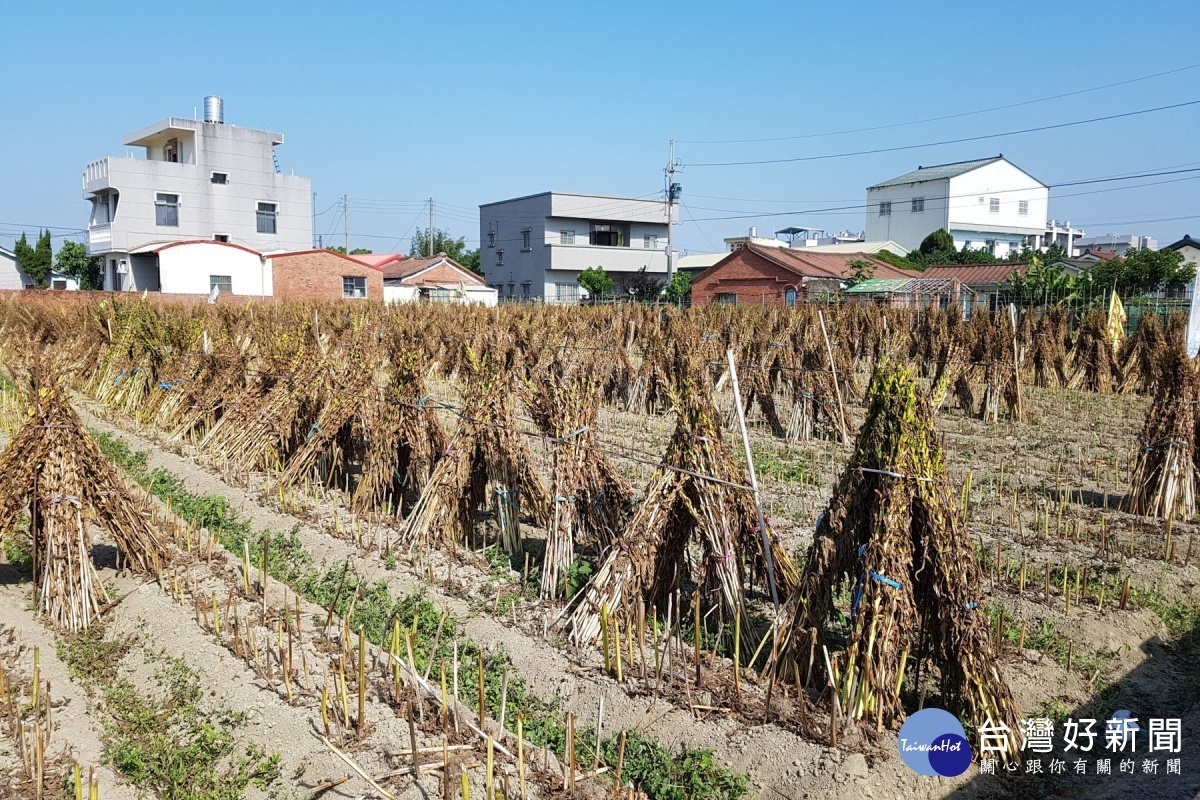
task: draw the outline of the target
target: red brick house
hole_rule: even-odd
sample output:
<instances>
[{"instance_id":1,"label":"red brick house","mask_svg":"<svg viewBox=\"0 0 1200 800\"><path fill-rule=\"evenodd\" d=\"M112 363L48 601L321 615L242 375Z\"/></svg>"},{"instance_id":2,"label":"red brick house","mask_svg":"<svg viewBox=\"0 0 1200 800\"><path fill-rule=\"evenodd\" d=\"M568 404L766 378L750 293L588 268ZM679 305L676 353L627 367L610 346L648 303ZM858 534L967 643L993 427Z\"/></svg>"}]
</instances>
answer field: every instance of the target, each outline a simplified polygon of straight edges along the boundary
<instances>
[{"instance_id":1,"label":"red brick house","mask_svg":"<svg viewBox=\"0 0 1200 800\"><path fill-rule=\"evenodd\" d=\"M908 278L914 275L864 253L805 252L802 248L768 247L748 244L728 255L695 277L692 284L692 305L701 305L715 302L733 304L755 304L789 306L822 296L841 294L847 279L854 277L856 269L852 262L866 262L871 278Z\"/></svg>"},{"instance_id":2,"label":"red brick house","mask_svg":"<svg viewBox=\"0 0 1200 800\"><path fill-rule=\"evenodd\" d=\"M316 249L272 254L267 257L272 274L273 294L277 299L306 300L366 299L381 302L383 298L383 270L330 250Z\"/></svg>"}]
</instances>

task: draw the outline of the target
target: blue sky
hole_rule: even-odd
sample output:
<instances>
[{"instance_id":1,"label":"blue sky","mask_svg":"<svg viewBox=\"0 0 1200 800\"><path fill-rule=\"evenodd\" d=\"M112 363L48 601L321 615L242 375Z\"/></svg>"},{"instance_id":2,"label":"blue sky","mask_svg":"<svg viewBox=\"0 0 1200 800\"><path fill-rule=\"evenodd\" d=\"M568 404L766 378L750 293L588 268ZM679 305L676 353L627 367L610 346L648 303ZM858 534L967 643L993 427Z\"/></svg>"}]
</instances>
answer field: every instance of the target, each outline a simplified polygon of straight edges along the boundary
<instances>
[{"instance_id":1,"label":"blue sky","mask_svg":"<svg viewBox=\"0 0 1200 800\"><path fill-rule=\"evenodd\" d=\"M635 196L661 192L669 138L677 138L685 205L677 245L694 253L720 248L722 237L795 225L861 230L865 211L807 211L864 202L866 186L917 167L1002 153L1046 184L1200 165L1200 106L994 140L791 164L714 168L687 164L798 157L909 145L1046 125L1200 99L1200 68L1093 92L942 121L828 136L812 136L974 111L1097 87L1200 63L1181 31L1193 23L1194 4L1186 2L837 3L833 4L691 2L319 3L24 3L0 1L5 108L0 138L0 243L9 246L20 227L57 226L56 233L86 226L88 207L80 195L80 174L90 160L123 153L122 135L171 115L188 117L207 93L224 97L227 123L282 131L281 168L312 177L320 233L341 244L340 196L350 195L352 245L406 250L414 226L425 225L425 198L435 198L436 224L476 244L478 204L550 189ZM1200 228L1199 172L1131 182L1175 181L1125 190L1116 182L1051 192L1050 215L1085 227L1090 235L1124 231L1155 236L1163 245ZM701 141L790 137L776 142L705 144Z\"/></svg>"}]
</instances>

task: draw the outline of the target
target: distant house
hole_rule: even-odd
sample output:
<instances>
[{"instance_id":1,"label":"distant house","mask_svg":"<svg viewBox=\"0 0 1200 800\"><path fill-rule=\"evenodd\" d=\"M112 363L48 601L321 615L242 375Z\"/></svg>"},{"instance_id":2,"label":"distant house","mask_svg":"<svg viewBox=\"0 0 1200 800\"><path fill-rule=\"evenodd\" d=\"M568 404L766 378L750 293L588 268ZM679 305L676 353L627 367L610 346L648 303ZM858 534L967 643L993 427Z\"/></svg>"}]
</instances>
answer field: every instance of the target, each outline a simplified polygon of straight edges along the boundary
<instances>
[{"instance_id":1,"label":"distant house","mask_svg":"<svg viewBox=\"0 0 1200 800\"><path fill-rule=\"evenodd\" d=\"M129 249L126 257L120 260L106 279L105 289L111 291L150 291L168 294L208 295L216 287L225 295L254 296L271 296L272 282L270 269L259 252L238 244L202 239L198 240L155 242Z\"/></svg>"},{"instance_id":2,"label":"distant house","mask_svg":"<svg viewBox=\"0 0 1200 800\"><path fill-rule=\"evenodd\" d=\"M1156 240L1149 236L1129 234L1109 234L1081 238L1076 241L1076 246L1083 251L1090 252L1096 255L1123 256L1130 250L1141 249L1158 249L1158 244Z\"/></svg>"},{"instance_id":3,"label":"distant house","mask_svg":"<svg viewBox=\"0 0 1200 800\"><path fill-rule=\"evenodd\" d=\"M767 247L748 244L726 256L694 278L692 288L692 304L699 305L710 303L779 305L788 306L821 296L840 294L856 272L855 262L863 262L871 278L910 278L914 273L904 271L864 253L813 253L807 248Z\"/></svg>"},{"instance_id":4,"label":"distant house","mask_svg":"<svg viewBox=\"0 0 1200 800\"><path fill-rule=\"evenodd\" d=\"M921 275L926 279L940 279L955 280L980 297L977 305L996 311L1005 301L1002 297L1014 275L1024 276L1028 272L1030 263L999 262L987 264L941 265L928 267Z\"/></svg>"},{"instance_id":5,"label":"distant house","mask_svg":"<svg viewBox=\"0 0 1200 800\"><path fill-rule=\"evenodd\" d=\"M223 103L217 96L205 98L203 120L170 117L123 137L126 149L140 148L140 157L107 157L88 164L83 173L83 197L92 204L87 236L87 253L103 259L102 277L105 291L143 289L130 280L134 251L143 251L148 242L185 242L207 240L239 244L255 252L291 250L312 246L312 199L310 179L280 171L275 149L285 141L282 133L224 124ZM196 282L201 282L209 270L201 267Z\"/></svg>"},{"instance_id":6,"label":"distant house","mask_svg":"<svg viewBox=\"0 0 1200 800\"><path fill-rule=\"evenodd\" d=\"M487 285L483 277L473 272L443 253L430 258L417 258L413 257L395 260L383 269L383 298L386 303L410 302L478 303L488 306L496 306L499 294L496 289Z\"/></svg>"},{"instance_id":7,"label":"distant house","mask_svg":"<svg viewBox=\"0 0 1200 800\"><path fill-rule=\"evenodd\" d=\"M956 248L986 249L998 258L1017 252L1028 244L1038 244L1047 230L1048 187L998 154L994 157L920 168L867 188L867 241L894 240L910 250L916 249L925 237L942 228L953 237Z\"/></svg>"},{"instance_id":8,"label":"distant house","mask_svg":"<svg viewBox=\"0 0 1200 800\"><path fill-rule=\"evenodd\" d=\"M1190 305L1186 339L1187 353L1194 358L1200 351L1200 292L1196 291L1197 280L1193 280L1185 292L1185 296L1190 296ZM1165 248L1181 253L1183 257L1183 263L1195 266L1200 275L1200 241L1186 234L1183 238Z\"/></svg>"},{"instance_id":9,"label":"distant house","mask_svg":"<svg viewBox=\"0 0 1200 800\"><path fill-rule=\"evenodd\" d=\"M49 289L54 290L77 291L81 288L77 278L55 271L51 271L47 276L47 284Z\"/></svg>"},{"instance_id":10,"label":"distant house","mask_svg":"<svg viewBox=\"0 0 1200 800\"><path fill-rule=\"evenodd\" d=\"M36 286L36 282L23 270L15 253L4 248L0 247L0 289L9 290L18 290Z\"/></svg>"},{"instance_id":11,"label":"distant house","mask_svg":"<svg viewBox=\"0 0 1200 800\"><path fill-rule=\"evenodd\" d=\"M273 281L273 295L279 299L302 300L371 300L379 302L384 299L383 269L363 263L359 257L351 257L326 249L307 249L302 250L269 254L265 259Z\"/></svg>"},{"instance_id":12,"label":"distant house","mask_svg":"<svg viewBox=\"0 0 1200 800\"><path fill-rule=\"evenodd\" d=\"M962 308L964 318L974 312L978 305L978 294L954 278L927 278L922 276L906 278L875 278L861 282L846 290L846 302L919 310L931 307L944 308L955 302Z\"/></svg>"},{"instance_id":13,"label":"distant house","mask_svg":"<svg viewBox=\"0 0 1200 800\"><path fill-rule=\"evenodd\" d=\"M662 200L555 192L544 193L480 205L481 268L487 284L497 289L498 295L511 300L539 300L549 303L577 303L581 296L577 278L586 269L599 266L613 279L617 293L622 293L640 270L664 280L668 272L668 214L679 215Z\"/></svg>"}]
</instances>

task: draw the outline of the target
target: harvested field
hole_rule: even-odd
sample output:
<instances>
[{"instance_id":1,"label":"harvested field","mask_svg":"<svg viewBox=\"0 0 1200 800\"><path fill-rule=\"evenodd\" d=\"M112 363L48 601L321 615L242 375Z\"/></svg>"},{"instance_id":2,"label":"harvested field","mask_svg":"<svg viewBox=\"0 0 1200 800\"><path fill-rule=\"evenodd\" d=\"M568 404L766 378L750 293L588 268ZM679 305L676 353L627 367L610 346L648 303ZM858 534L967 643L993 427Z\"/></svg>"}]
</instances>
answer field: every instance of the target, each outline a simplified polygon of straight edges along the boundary
<instances>
[{"instance_id":1,"label":"harvested field","mask_svg":"<svg viewBox=\"0 0 1200 800\"><path fill-rule=\"evenodd\" d=\"M892 796L1193 796L1200 792L1200 769L1190 757L1200 695L1194 447L1195 364L1177 357L1178 325L1135 333L1119 348L1104 340L1104 320L1032 312L1014 328L1005 315L961 321L950 311L604 308L293 305L191 306L123 299L56 305L13 298L0 303L1 456L36 477L0 492L4 563L0 563L0 770L17 798L73 793L73 764L95 771L101 797L461 797L614 796L685 798ZM977 759L955 779L918 776L897 755L897 729L921 706L946 708L961 717ZM1133 773L1098 738L1084 776L1061 741L1065 721L1108 718L1122 708L1142 721ZM1181 752L1148 752L1149 718L1182 720ZM977 728L1001 721L1016 731L984 775ZM1053 723L1054 750L1030 750L1019 719ZM46 553L68 540L71 569L49 569ZM1112 758L1112 776L1093 774L1100 756ZM82 575L92 594L63 594Z\"/></svg>"}]
</instances>

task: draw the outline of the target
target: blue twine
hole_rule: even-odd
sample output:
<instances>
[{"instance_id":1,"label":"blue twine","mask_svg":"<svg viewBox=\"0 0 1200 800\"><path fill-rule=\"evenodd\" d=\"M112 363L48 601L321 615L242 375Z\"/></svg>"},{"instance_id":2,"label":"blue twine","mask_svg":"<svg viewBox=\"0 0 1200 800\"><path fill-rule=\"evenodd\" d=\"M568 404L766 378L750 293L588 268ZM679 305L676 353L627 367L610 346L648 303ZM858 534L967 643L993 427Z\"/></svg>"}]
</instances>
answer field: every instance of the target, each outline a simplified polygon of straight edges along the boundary
<instances>
[{"instance_id":1,"label":"blue twine","mask_svg":"<svg viewBox=\"0 0 1200 800\"><path fill-rule=\"evenodd\" d=\"M560 442L564 442L573 438L589 430L590 425L586 425L567 435L557 438L556 441Z\"/></svg>"},{"instance_id":2,"label":"blue twine","mask_svg":"<svg viewBox=\"0 0 1200 800\"><path fill-rule=\"evenodd\" d=\"M314 434L321 432L318 423L313 423L307 435L306 441L310 441Z\"/></svg>"}]
</instances>

